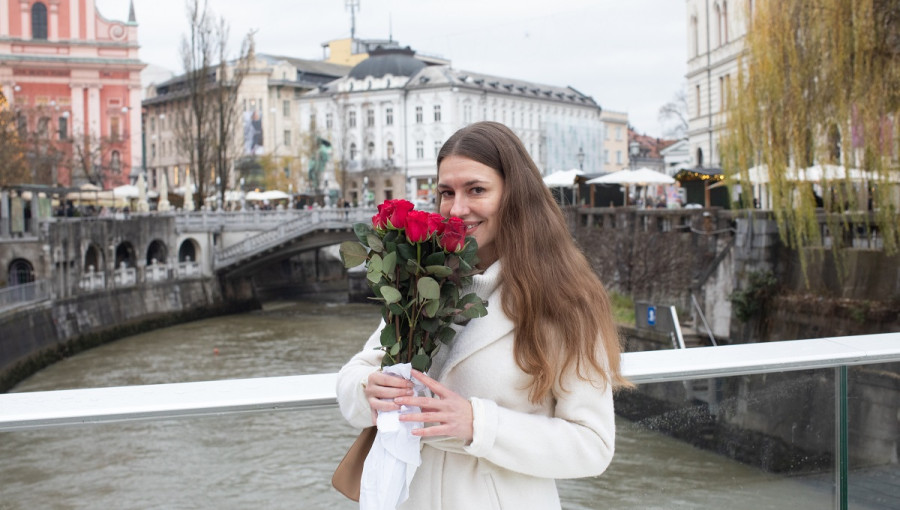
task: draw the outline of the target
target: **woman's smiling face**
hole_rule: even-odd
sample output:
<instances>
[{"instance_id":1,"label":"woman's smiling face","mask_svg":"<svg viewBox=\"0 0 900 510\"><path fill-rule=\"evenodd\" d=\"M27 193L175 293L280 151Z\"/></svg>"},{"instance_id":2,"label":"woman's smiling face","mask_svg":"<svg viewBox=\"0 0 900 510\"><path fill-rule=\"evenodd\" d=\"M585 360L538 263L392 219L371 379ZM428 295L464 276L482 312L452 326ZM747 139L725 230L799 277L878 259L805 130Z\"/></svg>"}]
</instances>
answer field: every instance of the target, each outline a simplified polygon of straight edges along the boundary
<instances>
[{"instance_id":1,"label":"woman's smiling face","mask_svg":"<svg viewBox=\"0 0 900 510\"><path fill-rule=\"evenodd\" d=\"M467 235L473 235L478 244L479 267L485 268L498 259L494 242L498 231L498 213L504 186L503 178L498 171L486 165L461 156L447 156L440 164L438 171L438 180L437 189L441 196L440 212L443 217L460 217L467 227Z\"/></svg>"}]
</instances>

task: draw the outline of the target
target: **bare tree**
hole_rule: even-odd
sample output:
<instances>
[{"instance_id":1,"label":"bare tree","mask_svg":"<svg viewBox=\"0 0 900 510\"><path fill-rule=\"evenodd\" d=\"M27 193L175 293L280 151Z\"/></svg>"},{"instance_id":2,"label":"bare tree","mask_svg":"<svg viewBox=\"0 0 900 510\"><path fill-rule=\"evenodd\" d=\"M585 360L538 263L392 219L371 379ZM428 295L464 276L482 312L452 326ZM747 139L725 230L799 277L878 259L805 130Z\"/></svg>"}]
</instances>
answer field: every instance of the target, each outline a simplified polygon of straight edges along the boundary
<instances>
[{"instance_id":1,"label":"bare tree","mask_svg":"<svg viewBox=\"0 0 900 510\"><path fill-rule=\"evenodd\" d=\"M211 91L215 83L214 48L215 31L207 6L206 0L187 0L186 5L189 24L189 33L183 37L181 51L182 60L185 73L184 91L186 95L184 113L177 116L175 131L179 141L178 146L179 152L188 156L189 169L201 200L205 195L205 188L209 179L209 165L212 150L214 146Z\"/></svg>"},{"instance_id":2,"label":"bare tree","mask_svg":"<svg viewBox=\"0 0 900 510\"><path fill-rule=\"evenodd\" d=\"M123 169L121 155L126 145L127 138L102 137L96 135L76 133L70 141L71 147L69 154L61 159L61 165L69 168L73 184L80 176L88 182L103 188L116 176L121 175Z\"/></svg>"},{"instance_id":3,"label":"bare tree","mask_svg":"<svg viewBox=\"0 0 900 510\"><path fill-rule=\"evenodd\" d=\"M26 147L19 135L16 114L10 110L6 110L0 104L0 186L26 183L32 181L25 155Z\"/></svg>"},{"instance_id":4,"label":"bare tree","mask_svg":"<svg viewBox=\"0 0 900 510\"><path fill-rule=\"evenodd\" d=\"M253 54L252 32L245 37L238 57L233 63L228 60L228 48L229 27L224 18L215 19L208 7L206 0L186 0L186 10L189 23L189 33L182 38L181 56L185 73L183 87L184 103L175 125L175 130L179 139L178 152L188 157L193 182L197 187L198 200L204 200L207 188L212 182L213 171L220 178L218 192L220 200L224 200L224 191L229 181L233 160L238 144L234 138L239 118L238 96L240 86L249 69Z\"/></svg>"},{"instance_id":5,"label":"bare tree","mask_svg":"<svg viewBox=\"0 0 900 510\"><path fill-rule=\"evenodd\" d=\"M238 105L238 94L243 79L249 71L254 55L253 32L248 33L242 43L239 55L232 65L228 64L227 43L230 29L224 18L220 18L216 26L215 39L218 52L218 68L217 85L212 94L213 101L212 112L215 129L213 157L215 166L215 175L219 177L217 193L219 197L220 203L224 203L224 192L230 181L234 155L239 152L240 143L236 141L235 135L241 111Z\"/></svg>"},{"instance_id":6,"label":"bare tree","mask_svg":"<svg viewBox=\"0 0 900 510\"><path fill-rule=\"evenodd\" d=\"M688 108L685 87L683 84L675 93L672 99L660 108L658 114L658 120L667 126L665 133L666 136L678 139L686 138L688 131Z\"/></svg>"}]
</instances>

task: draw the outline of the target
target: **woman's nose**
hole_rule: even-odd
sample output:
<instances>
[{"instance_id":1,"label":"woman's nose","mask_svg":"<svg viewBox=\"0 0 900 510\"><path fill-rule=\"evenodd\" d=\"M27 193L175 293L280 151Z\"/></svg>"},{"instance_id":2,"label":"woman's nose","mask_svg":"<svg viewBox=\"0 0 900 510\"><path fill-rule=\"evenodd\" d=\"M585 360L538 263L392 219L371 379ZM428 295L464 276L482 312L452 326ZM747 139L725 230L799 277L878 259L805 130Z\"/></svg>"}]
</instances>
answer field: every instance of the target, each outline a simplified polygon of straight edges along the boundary
<instances>
[{"instance_id":1,"label":"woman's nose","mask_svg":"<svg viewBox=\"0 0 900 510\"><path fill-rule=\"evenodd\" d=\"M466 200L463 196L455 195L450 210L450 216L461 217L467 214L469 209Z\"/></svg>"}]
</instances>

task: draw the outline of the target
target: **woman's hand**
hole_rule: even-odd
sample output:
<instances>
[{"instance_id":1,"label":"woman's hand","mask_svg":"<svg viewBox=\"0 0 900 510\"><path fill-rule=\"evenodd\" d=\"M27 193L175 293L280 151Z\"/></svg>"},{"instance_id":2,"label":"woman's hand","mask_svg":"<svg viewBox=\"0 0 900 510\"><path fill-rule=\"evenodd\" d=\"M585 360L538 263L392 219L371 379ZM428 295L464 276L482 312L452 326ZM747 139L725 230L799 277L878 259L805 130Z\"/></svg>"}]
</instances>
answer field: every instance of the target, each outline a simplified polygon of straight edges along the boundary
<instances>
[{"instance_id":1,"label":"woman's hand","mask_svg":"<svg viewBox=\"0 0 900 510\"><path fill-rule=\"evenodd\" d=\"M414 395L412 382L400 377L384 373L379 370L370 374L366 385L364 389L364 393L372 411L373 426L375 424L378 411L395 411L400 409L400 405L393 401L398 397Z\"/></svg>"},{"instance_id":2,"label":"woman's hand","mask_svg":"<svg viewBox=\"0 0 900 510\"><path fill-rule=\"evenodd\" d=\"M407 422L422 422L436 424L429 427L413 429L412 434L424 437L439 436L448 436L462 439L467 444L471 443L473 436L473 410L469 401L428 376L416 370L412 370L412 375L430 389L438 398L403 396L394 399L395 404L420 407L422 413L415 413L401 414L399 420Z\"/></svg>"}]
</instances>

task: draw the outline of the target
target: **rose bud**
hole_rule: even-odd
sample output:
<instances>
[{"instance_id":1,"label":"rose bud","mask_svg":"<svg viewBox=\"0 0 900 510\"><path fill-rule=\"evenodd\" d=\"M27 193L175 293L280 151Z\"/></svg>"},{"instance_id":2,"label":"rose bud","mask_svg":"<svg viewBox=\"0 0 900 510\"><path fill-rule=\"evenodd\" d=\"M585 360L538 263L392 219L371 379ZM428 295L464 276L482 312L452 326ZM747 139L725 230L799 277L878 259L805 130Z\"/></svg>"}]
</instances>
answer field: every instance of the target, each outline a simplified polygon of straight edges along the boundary
<instances>
[{"instance_id":1,"label":"rose bud","mask_svg":"<svg viewBox=\"0 0 900 510\"><path fill-rule=\"evenodd\" d=\"M465 242L466 227L461 218L451 217L445 225L443 235L441 236L440 243L443 249L449 252L459 253L464 248Z\"/></svg>"},{"instance_id":2,"label":"rose bud","mask_svg":"<svg viewBox=\"0 0 900 510\"><path fill-rule=\"evenodd\" d=\"M425 241L430 237L429 227L429 213L422 211L412 210L407 214L405 231L408 239L411 243L419 243Z\"/></svg>"}]
</instances>

